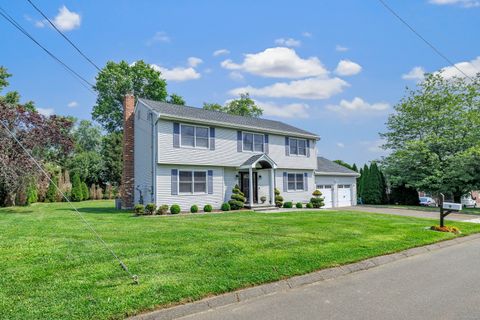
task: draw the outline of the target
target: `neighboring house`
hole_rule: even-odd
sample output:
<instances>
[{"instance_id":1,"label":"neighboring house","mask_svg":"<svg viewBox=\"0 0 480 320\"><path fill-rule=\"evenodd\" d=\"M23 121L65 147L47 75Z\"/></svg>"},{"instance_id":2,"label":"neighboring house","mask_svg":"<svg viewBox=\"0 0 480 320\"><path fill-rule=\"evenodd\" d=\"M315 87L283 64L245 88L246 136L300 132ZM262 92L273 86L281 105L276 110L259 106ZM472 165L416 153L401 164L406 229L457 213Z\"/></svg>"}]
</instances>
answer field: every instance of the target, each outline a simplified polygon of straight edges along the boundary
<instances>
[{"instance_id":1,"label":"neighboring house","mask_svg":"<svg viewBox=\"0 0 480 320\"><path fill-rule=\"evenodd\" d=\"M324 193L327 207L356 205L356 173L323 158L317 158L317 142L320 136L281 122L257 118L231 115L226 113L141 99L135 105L133 96L126 96L124 106L124 162L122 207L131 208L135 203L179 204L186 212L194 203L201 207L209 203L216 209L229 200L234 186L238 185L247 198L246 207L252 207L261 204L260 198L266 197L266 204L274 204L274 189L278 188L285 201L308 202L317 187Z\"/></svg>"}]
</instances>

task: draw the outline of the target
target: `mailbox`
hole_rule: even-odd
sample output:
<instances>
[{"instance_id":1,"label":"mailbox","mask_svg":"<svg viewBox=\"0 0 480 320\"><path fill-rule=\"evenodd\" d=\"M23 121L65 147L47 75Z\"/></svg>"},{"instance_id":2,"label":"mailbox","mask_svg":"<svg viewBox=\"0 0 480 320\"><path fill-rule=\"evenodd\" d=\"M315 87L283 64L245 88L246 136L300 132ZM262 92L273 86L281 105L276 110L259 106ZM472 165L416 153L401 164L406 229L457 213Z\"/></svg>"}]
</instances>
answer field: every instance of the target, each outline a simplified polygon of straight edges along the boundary
<instances>
[{"instance_id":1,"label":"mailbox","mask_svg":"<svg viewBox=\"0 0 480 320\"><path fill-rule=\"evenodd\" d=\"M462 204L460 203L444 202L442 208L443 206L443 209L459 211L462 210Z\"/></svg>"}]
</instances>

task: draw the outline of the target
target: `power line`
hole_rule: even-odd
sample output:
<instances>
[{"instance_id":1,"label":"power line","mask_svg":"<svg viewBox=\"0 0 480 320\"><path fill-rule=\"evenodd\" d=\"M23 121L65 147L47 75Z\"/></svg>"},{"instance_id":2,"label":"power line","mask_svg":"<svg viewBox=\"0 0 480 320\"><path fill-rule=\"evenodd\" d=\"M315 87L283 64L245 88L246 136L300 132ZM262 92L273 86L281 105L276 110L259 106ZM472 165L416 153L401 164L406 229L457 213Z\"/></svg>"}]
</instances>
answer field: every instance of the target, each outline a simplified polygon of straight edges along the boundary
<instances>
[{"instance_id":1,"label":"power line","mask_svg":"<svg viewBox=\"0 0 480 320\"><path fill-rule=\"evenodd\" d=\"M384 7L400 21L406 26L418 37L430 47L436 53L466 77L471 80L473 81L473 79L469 76L456 65L447 57L441 52L431 43L426 39L418 32L408 23L402 18L383 0L378 0Z\"/></svg>"},{"instance_id":2,"label":"power line","mask_svg":"<svg viewBox=\"0 0 480 320\"><path fill-rule=\"evenodd\" d=\"M39 12L49 23L73 48L75 48L77 52L81 55L94 67L99 71L101 70L97 65L80 50L63 32L57 28L57 26L39 9L31 0L27 0L37 12Z\"/></svg>"},{"instance_id":3,"label":"power line","mask_svg":"<svg viewBox=\"0 0 480 320\"><path fill-rule=\"evenodd\" d=\"M81 219L88 229L94 234L97 239L105 248L119 263L122 269L131 277L134 282L138 284L138 276L131 273L128 268L125 264L118 256L106 243L93 227L84 217L66 196L56 183L52 180L48 174L30 153L22 144L4 122L3 120L0 122L6 130L27 155L31 158L32 161L38 168L54 186L65 200L69 203L70 206L74 211Z\"/></svg>"},{"instance_id":4,"label":"power line","mask_svg":"<svg viewBox=\"0 0 480 320\"><path fill-rule=\"evenodd\" d=\"M41 44L31 35L13 18L0 6L0 15L17 29L30 39L44 51L53 59L63 66L66 70L73 74L80 82L83 86L87 88L89 91L95 95L95 92L91 89L95 86L87 80L70 67Z\"/></svg>"}]
</instances>

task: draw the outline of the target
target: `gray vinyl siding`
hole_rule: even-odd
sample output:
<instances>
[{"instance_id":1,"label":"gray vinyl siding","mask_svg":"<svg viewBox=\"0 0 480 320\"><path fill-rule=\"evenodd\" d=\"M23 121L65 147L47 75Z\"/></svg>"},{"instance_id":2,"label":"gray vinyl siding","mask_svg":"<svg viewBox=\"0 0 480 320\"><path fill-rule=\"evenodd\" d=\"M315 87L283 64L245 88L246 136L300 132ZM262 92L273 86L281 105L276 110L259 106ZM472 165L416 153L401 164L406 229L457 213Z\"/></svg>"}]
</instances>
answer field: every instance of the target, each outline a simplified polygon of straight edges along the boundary
<instances>
[{"instance_id":1,"label":"gray vinyl siding","mask_svg":"<svg viewBox=\"0 0 480 320\"><path fill-rule=\"evenodd\" d=\"M351 205L353 206L357 204L357 199L356 192L357 194L356 177L340 176L335 176L315 175L315 185L332 185L333 191L332 202L334 207L336 207L338 203L338 184L346 184L351 185L351 195L352 201Z\"/></svg>"},{"instance_id":2,"label":"gray vinyl siding","mask_svg":"<svg viewBox=\"0 0 480 320\"><path fill-rule=\"evenodd\" d=\"M135 191L134 202L139 204L140 197L140 193L137 189L137 187L142 191L144 203L153 202L152 169L153 169L152 162L152 120L148 116L151 111L139 103L135 112L134 129L134 171Z\"/></svg>"},{"instance_id":3,"label":"gray vinyl siding","mask_svg":"<svg viewBox=\"0 0 480 320\"><path fill-rule=\"evenodd\" d=\"M313 175L313 171L298 170L292 169L277 169L275 174L276 178L276 188L280 189L281 195L285 201L293 201L294 203L299 202L306 203L310 202L310 198L312 197L312 193L315 189L315 180ZM293 173L303 173L301 174L307 173L307 178L308 190L300 191L289 191L285 192L283 188L284 181L283 174L284 172Z\"/></svg>"},{"instance_id":4,"label":"gray vinyl siding","mask_svg":"<svg viewBox=\"0 0 480 320\"><path fill-rule=\"evenodd\" d=\"M173 122L160 119L158 122L158 163L165 164L200 165L227 167L237 167L253 155L259 153L251 152L237 152L237 130L218 127L215 128L215 150L183 147L177 148L173 148ZM269 134L269 151L268 155L276 162L279 168L316 169L316 155L315 140L310 140L310 157L294 156L285 156L285 140L284 136ZM248 132L256 132L252 130Z\"/></svg>"},{"instance_id":5,"label":"gray vinyl siding","mask_svg":"<svg viewBox=\"0 0 480 320\"><path fill-rule=\"evenodd\" d=\"M214 209L219 209L223 202L230 200L231 191L234 185L237 184L236 171L231 169L219 167L205 166L165 165L159 164L156 171L157 191L156 202L157 206L165 204L169 205L176 204L180 205L182 211L189 211L191 206L194 204L198 205L201 211L205 205L208 204L212 205ZM213 170L213 193L211 194L206 193L202 194L184 194L172 195L171 190L171 169L186 170L201 170L205 171L209 170Z\"/></svg>"}]
</instances>

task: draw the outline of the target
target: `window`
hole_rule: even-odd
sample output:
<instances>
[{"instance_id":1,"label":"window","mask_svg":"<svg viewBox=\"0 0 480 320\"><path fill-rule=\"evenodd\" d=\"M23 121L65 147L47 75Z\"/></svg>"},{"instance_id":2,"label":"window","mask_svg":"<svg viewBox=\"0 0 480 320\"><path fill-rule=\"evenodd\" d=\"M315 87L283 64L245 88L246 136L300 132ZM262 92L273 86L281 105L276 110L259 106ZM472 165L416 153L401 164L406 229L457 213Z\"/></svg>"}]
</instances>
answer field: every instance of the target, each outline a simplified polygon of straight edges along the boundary
<instances>
[{"instance_id":1,"label":"window","mask_svg":"<svg viewBox=\"0 0 480 320\"><path fill-rule=\"evenodd\" d=\"M260 134L246 133L244 131L243 136L243 151L248 151L263 152L264 150L264 134Z\"/></svg>"},{"instance_id":2,"label":"window","mask_svg":"<svg viewBox=\"0 0 480 320\"><path fill-rule=\"evenodd\" d=\"M208 148L209 146L209 127L204 127L188 125L183 125L182 123L181 128L181 147L187 147Z\"/></svg>"},{"instance_id":3,"label":"window","mask_svg":"<svg viewBox=\"0 0 480 320\"><path fill-rule=\"evenodd\" d=\"M306 140L304 139L289 138L290 150L290 155L297 155L306 156L307 154Z\"/></svg>"},{"instance_id":4,"label":"window","mask_svg":"<svg viewBox=\"0 0 480 320\"><path fill-rule=\"evenodd\" d=\"M317 185L317 189L330 189L333 187L330 185Z\"/></svg>"},{"instance_id":5,"label":"window","mask_svg":"<svg viewBox=\"0 0 480 320\"><path fill-rule=\"evenodd\" d=\"M179 193L207 193L207 178L206 171L179 171Z\"/></svg>"},{"instance_id":6,"label":"window","mask_svg":"<svg viewBox=\"0 0 480 320\"><path fill-rule=\"evenodd\" d=\"M299 191L304 190L304 177L303 173L298 174L292 173L288 173L287 175L288 191Z\"/></svg>"}]
</instances>

